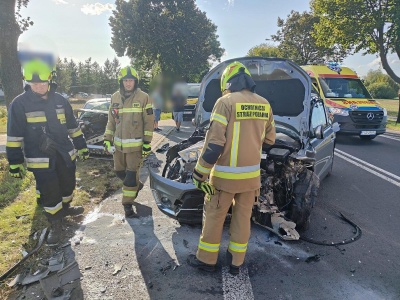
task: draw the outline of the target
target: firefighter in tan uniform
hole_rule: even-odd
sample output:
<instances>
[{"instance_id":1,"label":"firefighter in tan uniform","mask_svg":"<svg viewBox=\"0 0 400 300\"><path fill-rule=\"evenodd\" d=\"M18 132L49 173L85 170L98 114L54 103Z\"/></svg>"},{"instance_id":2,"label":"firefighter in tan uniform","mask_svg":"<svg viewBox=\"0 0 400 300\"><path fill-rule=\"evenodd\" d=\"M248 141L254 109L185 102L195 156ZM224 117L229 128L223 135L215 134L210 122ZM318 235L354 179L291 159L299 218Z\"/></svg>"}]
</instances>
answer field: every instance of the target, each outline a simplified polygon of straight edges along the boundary
<instances>
[{"instance_id":1,"label":"firefighter in tan uniform","mask_svg":"<svg viewBox=\"0 0 400 300\"><path fill-rule=\"evenodd\" d=\"M239 267L243 264L248 242L250 235L250 220L253 206L259 194L260 186L260 164L262 147L263 143L271 145L275 143L276 135L272 111L268 101L254 92L255 84L245 66L237 61L227 66L221 77L221 87L223 95L216 103L213 109L210 120L211 124L207 134L201 156L196 165L193 175L194 184L206 193L204 205L203 226L196 255L189 255L188 262L191 266L210 272L214 271L218 256L224 221L229 208L233 205L233 213L230 228L230 240L227 255L227 263L230 267L230 273L236 276L239 272ZM210 175L210 182L205 181Z\"/></svg>"},{"instance_id":2,"label":"firefighter in tan uniform","mask_svg":"<svg viewBox=\"0 0 400 300\"><path fill-rule=\"evenodd\" d=\"M136 216L132 206L139 192L143 185L139 180L140 167L142 159L152 152L150 145L153 134L154 118L151 97L137 87L139 78L135 68L129 67L122 68L118 75L118 79L120 83L120 90L112 95L107 124L104 136L104 150L110 153L112 144L115 144L114 163L114 167L116 174L123 182L123 186L122 190L123 194L122 203L124 207L125 217L132 218Z\"/></svg>"}]
</instances>

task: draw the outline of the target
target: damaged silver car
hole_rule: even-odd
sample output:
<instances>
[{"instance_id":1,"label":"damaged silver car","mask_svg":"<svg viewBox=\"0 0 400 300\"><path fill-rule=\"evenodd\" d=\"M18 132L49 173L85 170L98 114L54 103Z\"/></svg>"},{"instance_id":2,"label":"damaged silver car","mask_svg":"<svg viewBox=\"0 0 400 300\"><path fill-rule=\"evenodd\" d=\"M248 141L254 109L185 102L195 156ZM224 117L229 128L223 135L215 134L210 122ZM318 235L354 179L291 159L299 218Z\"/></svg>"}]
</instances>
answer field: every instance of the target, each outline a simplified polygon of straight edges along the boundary
<instances>
[{"instance_id":1,"label":"damaged silver car","mask_svg":"<svg viewBox=\"0 0 400 300\"><path fill-rule=\"evenodd\" d=\"M316 201L320 181L332 172L337 124L331 124L323 100L312 94L311 78L299 66L288 60L274 58L244 57L223 62L210 71L202 80L200 94L194 122L196 128L191 137L170 148L166 154L166 163L160 176L150 169L150 184L156 203L161 211L183 223L201 223L202 218L204 195L201 191L196 189L192 182L192 173L203 146L211 112L216 101L221 96L220 85L220 76L227 65L234 61L239 61L247 67L256 83L256 93L266 98L271 103L276 125L276 143L272 146L262 149L261 162L261 193L254 206L252 217L253 221L287 240L300 239L297 230L306 230L310 223L311 209Z\"/></svg>"}]
</instances>

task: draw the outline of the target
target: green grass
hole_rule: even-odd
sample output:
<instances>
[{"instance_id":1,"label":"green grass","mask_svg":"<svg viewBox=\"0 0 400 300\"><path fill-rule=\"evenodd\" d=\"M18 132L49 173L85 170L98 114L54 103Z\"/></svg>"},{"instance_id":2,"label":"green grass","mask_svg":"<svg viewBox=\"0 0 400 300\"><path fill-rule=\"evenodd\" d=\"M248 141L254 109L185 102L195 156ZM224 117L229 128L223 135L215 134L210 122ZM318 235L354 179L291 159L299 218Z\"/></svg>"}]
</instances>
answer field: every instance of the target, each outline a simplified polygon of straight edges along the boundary
<instances>
[{"instance_id":1,"label":"green grass","mask_svg":"<svg viewBox=\"0 0 400 300\"><path fill-rule=\"evenodd\" d=\"M32 238L31 234L49 225L41 209L36 203L36 193L35 182L33 174L29 172L23 180L11 178L8 174L8 164L3 154L0 158L0 238L2 242L0 244L0 274L2 274L22 258L21 250L23 248L28 251L33 248L36 242ZM116 178L114 174L112 161L90 159L84 162L78 161L77 166L77 188L74 193L73 205L83 205L88 213L94 204L98 203L107 197L122 186L122 182ZM0 287L0 299L6 299L11 290L4 283ZM33 264L35 260L24 263L25 267ZM45 251L45 247L40 251Z\"/></svg>"},{"instance_id":2,"label":"green grass","mask_svg":"<svg viewBox=\"0 0 400 300\"><path fill-rule=\"evenodd\" d=\"M6 133L7 119L7 110L5 105L3 101L1 104L0 102L0 134L5 133Z\"/></svg>"},{"instance_id":3,"label":"green grass","mask_svg":"<svg viewBox=\"0 0 400 300\"><path fill-rule=\"evenodd\" d=\"M387 129L396 130L396 131L400 131L400 123L395 124L397 123L396 122L392 120L388 120L387 127Z\"/></svg>"},{"instance_id":4,"label":"green grass","mask_svg":"<svg viewBox=\"0 0 400 300\"><path fill-rule=\"evenodd\" d=\"M171 114L173 113L169 112L162 112L160 118L160 120L167 120L172 119L172 115Z\"/></svg>"},{"instance_id":5,"label":"green grass","mask_svg":"<svg viewBox=\"0 0 400 300\"><path fill-rule=\"evenodd\" d=\"M377 100L380 104L382 106L387 109L388 113L388 116L397 117L399 106L399 100L391 100L381 99L377 99Z\"/></svg>"}]
</instances>

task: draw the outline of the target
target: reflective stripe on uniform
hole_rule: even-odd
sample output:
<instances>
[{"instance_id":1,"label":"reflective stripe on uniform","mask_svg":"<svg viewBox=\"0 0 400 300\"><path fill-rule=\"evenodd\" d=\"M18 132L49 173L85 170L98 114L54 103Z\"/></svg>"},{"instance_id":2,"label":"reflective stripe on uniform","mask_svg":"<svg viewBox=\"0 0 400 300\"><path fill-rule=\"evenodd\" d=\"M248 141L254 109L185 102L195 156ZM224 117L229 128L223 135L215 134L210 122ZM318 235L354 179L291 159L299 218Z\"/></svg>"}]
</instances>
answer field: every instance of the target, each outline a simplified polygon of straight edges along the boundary
<instances>
[{"instance_id":1,"label":"reflective stripe on uniform","mask_svg":"<svg viewBox=\"0 0 400 300\"><path fill-rule=\"evenodd\" d=\"M36 190L36 198L39 199L41 195L40 196L40 191L38 190Z\"/></svg>"},{"instance_id":2,"label":"reflective stripe on uniform","mask_svg":"<svg viewBox=\"0 0 400 300\"><path fill-rule=\"evenodd\" d=\"M68 131L69 135L71 138L75 138L83 134L80 127L76 127L78 128L70 129Z\"/></svg>"},{"instance_id":3,"label":"reflective stripe on uniform","mask_svg":"<svg viewBox=\"0 0 400 300\"><path fill-rule=\"evenodd\" d=\"M24 139L23 137L19 137L7 136L6 148L7 147L21 147Z\"/></svg>"},{"instance_id":4,"label":"reflective stripe on uniform","mask_svg":"<svg viewBox=\"0 0 400 300\"><path fill-rule=\"evenodd\" d=\"M153 136L153 131L144 131L144 135L147 136Z\"/></svg>"},{"instance_id":5,"label":"reflective stripe on uniform","mask_svg":"<svg viewBox=\"0 0 400 300\"><path fill-rule=\"evenodd\" d=\"M72 201L73 195L72 193L71 195L63 197L62 198L62 202L64 203L68 203Z\"/></svg>"},{"instance_id":6,"label":"reflective stripe on uniform","mask_svg":"<svg viewBox=\"0 0 400 300\"><path fill-rule=\"evenodd\" d=\"M147 104L145 107L145 109L149 109L153 107L153 105L151 104Z\"/></svg>"},{"instance_id":7,"label":"reflective stripe on uniform","mask_svg":"<svg viewBox=\"0 0 400 300\"><path fill-rule=\"evenodd\" d=\"M71 158L71 162L72 161L76 159L76 155L77 151L74 149L68 152Z\"/></svg>"},{"instance_id":8,"label":"reflective stripe on uniform","mask_svg":"<svg viewBox=\"0 0 400 300\"><path fill-rule=\"evenodd\" d=\"M200 239L199 241L198 248L208 252L218 252L219 250L220 244L215 244L207 243L203 241Z\"/></svg>"},{"instance_id":9,"label":"reflective stripe on uniform","mask_svg":"<svg viewBox=\"0 0 400 300\"><path fill-rule=\"evenodd\" d=\"M34 123L43 122L47 122L46 116L44 111L38 111L34 112L31 112L25 113L27 120L28 123Z\"/></svg>"},{"instance_id":10,"label":"reflective stripe on uniform","mask_svg":"<svg viewBox=\"0 0 400 300\"><path fill-rule=\"evenodd\" d=\"M228 122L225 116L215 113L214 112L211 116L210 120L213 121L217 121L226 126L228 123Z\"/></svg>"},{"instance_id":11,"label":"reflective stripe on uniform","mask_svg":"<svg viewBox=\"0 0 400 300\"><path fill-rule=\"evenodd\" d=\"M126 190L122 189L123 195L123 196L128 197L136 197L137 193L137 191Z\"/></svg>"},{"instance_id":12,"label":"reflective stripe on uniform","mask_svg":"<svg viewBox=\"0 0 400 300\"><path fill-rule=\"evenodd\" d=\"M275 127L275 122L274 119L271 123L272 126Z\"/></svg>"},{"instance_id":13,"label":"reflective stripe on uniform","mask_svg":"<svg viewBox=\"0 0 400 300\"><path fill-rule=\"evenodd\" d=\"M210 174L211 170L211 168L207 168L201 165L199 161L197 161L195 168L196 169L202 173L204 174L208 174L206 175Z\"/></svg>"},{"instance_id":14,"label":"reflective stripe on uniform","mask_svg":"<svg viewBox=\"0 0 400 300\"><path fill-rule=\"evenodd\" d=\"M62 109L56 109L57 118L59 119L61 123L65 123L66 118L65 115L65 111L62 107Z\"/></svg>"},{"instance_id":15,"label":"reflective stripe on uniform","mask_svg":"<svg viewBox=\"0 0 400 300\"><path fill-rule=\"evenodd\" d=\"M121 139L117 137L114 138L114 143L116 146L131 147L138 147L143 145L143 140L141 139Z\"/></svg>"},{"instance_id":16,"label":"reflective stripe on uniform","mask_svg":"<svg viewBox=\"0 0 400 300\"><path fill-rule=\"evenodd\" d=\"M143 112L143 108L122 108L117 111L120 113L133 113L137 112L141 113Z\"/></svg>"},{"instance_id":17,"label":"reflective stripe on uniform","mask_svg":"<svg viewBox=\"0 0 400 300\"><path fill-rule=\"evenodd\" d=\"M62 202L59 202L56 206L52 207L43 207L47 213L54 215L55 214L62 209Z\"/></svg>"},{"instance_id":18,"label":"reflective stripe on uniform","mask_svg":"<svg viewBox=\"0 0 400 300\"><path fill-rule=\"evenodd\" d=\"M238 152L239 145L240 131L240 122L234 122L233 134L232 141L230 157L230 165L231 167L235 167L237 166Z\"/></svg>"},{"instance_id":19,"label":"reflective stripe on uniform","mask_svg":"<svg viewBox=\"0 0 400 300\"><path fill-rule=\"evenodd\" d=\"M29 168L49 168L49 158L26 158L27 166Z\"/></svg>"},{"instance_id":20,"label":"reflective stripe on uniform","mask_svg":"<svg viewBox=\"0 0 400 300\"><path fill-rule=\"evenodd\" d=\"M246 252L248 243L242 244L237 243L230 241L229 245L229 249L232 251L237 252Z\"/></svg>"},{"instance_id":21,"label":"reflective stripe on uniform","mask_svg":"<svg viewBox=\"0 0 400 300\"><path fill-rule=\"evenodd\" d=\"M114 131L107 129L105 131L106 136L107 134L110 135L114 135Z\"/></svg>"},{"instance_id":22,"label":"reflective stripe on uniform","mask_svg":"<svg viewBox=\"0 0 400 300\"><path fill-rule=\"evenodd\" d=\"M260 166L258 165L251 166L237 167L231 167L227 166L215 165L215 166L211 173L211 176L213 176L225 179L234 179L232 180L248 179L258 177L260 174Z\"/></svg>"}]
</instances>

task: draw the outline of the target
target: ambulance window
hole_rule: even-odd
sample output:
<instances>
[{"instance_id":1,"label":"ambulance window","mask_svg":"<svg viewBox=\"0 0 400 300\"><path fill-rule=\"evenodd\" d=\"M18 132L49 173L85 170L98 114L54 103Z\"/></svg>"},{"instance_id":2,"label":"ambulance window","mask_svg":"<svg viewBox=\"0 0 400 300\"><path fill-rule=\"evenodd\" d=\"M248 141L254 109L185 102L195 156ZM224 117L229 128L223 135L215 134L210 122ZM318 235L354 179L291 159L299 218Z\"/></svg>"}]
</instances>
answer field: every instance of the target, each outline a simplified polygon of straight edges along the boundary
<instances>
[{"instance_id":1,"label":"ambulance window","mask_svg":"<svg viewBox=\"0 0 400 300\"><path fill-rule=\"evenodd\" d=\"M327 123L324 105L323 104L323 103L319 101L315 103L313 107L312 114L311 124L313 129L314 129L320 125L324 128L326 127Z\"/></svg>"}]
</instances>

